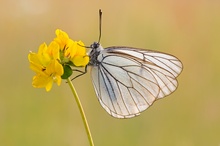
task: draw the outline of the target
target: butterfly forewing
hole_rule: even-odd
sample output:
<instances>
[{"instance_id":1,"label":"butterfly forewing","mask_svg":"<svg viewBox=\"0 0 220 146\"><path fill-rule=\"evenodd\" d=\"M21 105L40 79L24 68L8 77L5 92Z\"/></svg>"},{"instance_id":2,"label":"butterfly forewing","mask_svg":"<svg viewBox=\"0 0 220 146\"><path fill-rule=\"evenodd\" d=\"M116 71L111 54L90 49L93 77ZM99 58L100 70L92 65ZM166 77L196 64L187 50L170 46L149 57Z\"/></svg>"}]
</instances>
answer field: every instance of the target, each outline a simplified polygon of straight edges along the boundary
<instances>
[{"instance_id":1,"label":"butterfly forewing","mask_svg":"<svg viewBox=\"0 0 220 146\"><path fill-rule=\"evenodd\" d=\"M107 112L111 115L117 118L130 118L140 114L144 110L148 108L156 99L162 98L170 94L176 89L178 84L176 78L180 73L182 69L182 63L175 57L171 55L159 52L141 49L125 47L109 47L99 52L101 53L97 57L97 64L92 66L91 75L95 90L100 103Z\"/></svg>"}]
</instances>

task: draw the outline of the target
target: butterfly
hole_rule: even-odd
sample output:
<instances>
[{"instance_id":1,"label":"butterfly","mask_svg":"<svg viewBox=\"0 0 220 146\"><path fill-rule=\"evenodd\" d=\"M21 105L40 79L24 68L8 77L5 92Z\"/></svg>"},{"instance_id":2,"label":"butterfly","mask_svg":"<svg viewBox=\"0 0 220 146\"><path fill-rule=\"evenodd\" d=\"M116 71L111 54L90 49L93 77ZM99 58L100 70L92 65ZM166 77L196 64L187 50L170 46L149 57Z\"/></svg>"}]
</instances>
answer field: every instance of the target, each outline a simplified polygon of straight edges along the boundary
<instances>
[{"instance_id":1,"label":"butterfly","mask_svg":"<svg viewBox=\"0 0 220 146\"><path fill-rule=\"evenodd\" d=\"M88 54L90 58L89 64L85 67L90 66L91 68L91 74L92 80L96 94L101 105L110 115L116 118L130 118L134 117L138 115L143 111L150 107L155 101L164 97L170 94L176 90L178 83L176 79L183 69L183 65L179 59L172 55L156 51L149 50L129 47L123 46L116 46L108 47L104 49L99 42L95 42L88 48L91 48ZM100 9L99 13L101 18L102 13ZM99 41L101 34L101 28L100 32Z\"/></svg>"},{"instance_id":2,"label":"butterfly","mask_svg":"<svg viewBox=\"0 0 220 146\"><path fill-rule=\"evenodd\" d=\"M95 42L91 46L91 52L89 53L90 61L88 66L91 66L91 75L96 94L100 103L105 110L112 116L118 118L130 118L138 115L152 105L155 101L164 97L170 94L175 91L178 85L176 78L181 72L183 68L181 61L174 56L169 54L144 49L132 48L133 47L114 46L103 49L103 48L100 44Z\"/></svg>"}]
</instances>

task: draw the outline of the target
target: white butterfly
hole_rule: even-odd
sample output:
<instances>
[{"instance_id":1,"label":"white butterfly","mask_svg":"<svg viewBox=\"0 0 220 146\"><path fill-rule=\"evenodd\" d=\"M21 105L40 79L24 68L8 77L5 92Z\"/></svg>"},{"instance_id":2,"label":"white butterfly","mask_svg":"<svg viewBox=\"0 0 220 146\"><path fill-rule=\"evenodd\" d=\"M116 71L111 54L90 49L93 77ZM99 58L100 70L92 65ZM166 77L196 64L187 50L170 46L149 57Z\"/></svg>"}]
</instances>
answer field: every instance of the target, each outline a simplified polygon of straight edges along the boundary
<instances>
[{"instance_id":1,"label":"white butterfly","mask_svg":"<svg viewBox=\"0 0 220 146\"><path fill-rule=\"evenodd\" d=\"M181 61L172 55L164 53L148 50L134 48L128 47L122 47L116 46L103 49L101 45L95 42L91 45L91 49L89 53L90 61L88 65L92 67L91 74L93 83L97 97L103 108L112 116L118 118L130 118L138 115L152 105L155 101L164 97L170 94L175 91L178 85L176 78L181 72L183 67Z\"/></svg>"}]
</instances>

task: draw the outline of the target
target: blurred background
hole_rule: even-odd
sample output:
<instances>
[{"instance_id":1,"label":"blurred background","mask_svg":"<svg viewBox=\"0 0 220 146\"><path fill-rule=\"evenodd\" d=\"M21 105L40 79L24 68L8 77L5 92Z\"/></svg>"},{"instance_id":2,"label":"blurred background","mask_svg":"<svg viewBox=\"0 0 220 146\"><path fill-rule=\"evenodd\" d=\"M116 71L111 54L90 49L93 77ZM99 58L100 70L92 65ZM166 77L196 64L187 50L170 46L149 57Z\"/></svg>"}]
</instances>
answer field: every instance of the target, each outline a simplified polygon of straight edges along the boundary
<instances>
[{"instance_id":1,"label":"blurred background","mask_svg":"<svg viewBox=\"0 0 220 146\"><path fill-rule=\"evenodd\" d=\"M26 0L10 0L1 2L0 9L0 64L1 68L0 101L0 146L85 146L89 145L84 127L75 101L67 84L63 81L60 87L54 85L51 91L47 92L43 89L35 89L31 85L34 74L29 68L29 63L27 57L29 51L37 52L39 45L44 42L48 44L55 38L55 30L58 28L68 33L73 40L81 40L88 46L98 39L99 32L98 28L99 24L98 9L101 8L103 12L101 45L105 47L116 45L122 45L157 50L175 55L183 62L184 70L178 78L179 86L176 92L165 98L156 102L153 106L137 117L130 119L115 119L106 113L97 100L91 81L89 73L73 81L85 110L94 140L95 146L141 146L145 145L156 146L205 146L209 145L220 146L220 56L220 0L165 0L148 1L144 0L116 0L109 1L99 0Z\"/></svg>"}]
</instances>

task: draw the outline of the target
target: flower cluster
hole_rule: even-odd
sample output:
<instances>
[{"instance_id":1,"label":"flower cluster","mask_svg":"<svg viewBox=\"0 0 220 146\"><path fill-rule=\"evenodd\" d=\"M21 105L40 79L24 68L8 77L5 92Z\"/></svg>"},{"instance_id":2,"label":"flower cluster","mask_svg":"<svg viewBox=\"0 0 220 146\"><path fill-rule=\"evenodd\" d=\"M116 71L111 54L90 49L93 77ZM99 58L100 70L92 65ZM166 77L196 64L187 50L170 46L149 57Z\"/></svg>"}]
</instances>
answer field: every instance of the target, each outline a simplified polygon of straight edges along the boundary
<instances>
[{"instance_id":1,"label":"flower cluster","mask_svg":"<svg viewBox=\"0 0 220 146\"><path fill-rule=\"evenodd\" d=\"M56 31L56 35L57 37L47 46L45 43L41 44L37 53L30 52L28 55L29 63L30 61L30 68L37 74L33 77L33 81L32 83L33 87L40 88L45 88L47 92L51 90L53 82L58 84L59 86L61 83L61 79L66 79L72 75L72 71L71 67L80 67L85 66L89 63L89 58L86 54L86 50L82 41L73 41L73 40L69 38L68 34L58 29Z\"/></svg>"}]
</instances>

